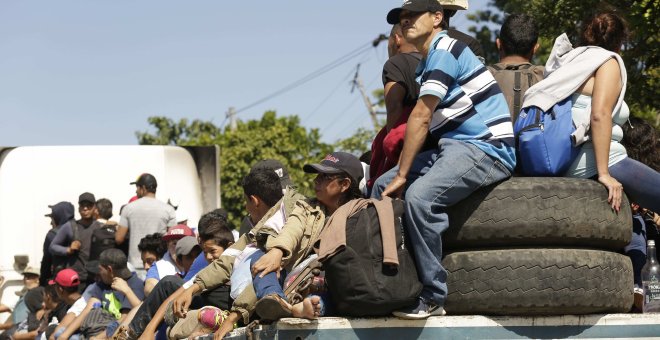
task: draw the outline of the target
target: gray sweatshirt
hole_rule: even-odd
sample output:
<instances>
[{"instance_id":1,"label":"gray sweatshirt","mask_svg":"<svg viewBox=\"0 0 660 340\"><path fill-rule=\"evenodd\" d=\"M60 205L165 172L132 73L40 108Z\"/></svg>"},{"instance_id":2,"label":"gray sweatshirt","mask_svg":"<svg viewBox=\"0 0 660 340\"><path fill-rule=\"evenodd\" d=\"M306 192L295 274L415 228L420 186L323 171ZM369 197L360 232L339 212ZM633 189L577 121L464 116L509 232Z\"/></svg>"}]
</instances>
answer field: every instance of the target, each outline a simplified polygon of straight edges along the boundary
<instances>
[{"instance_id":1,"label":"gray sweatshirt","mask_svg":"<svg viewBox=\"0 0 660 340\"><path fill-rule=\"evenodd\" d=\"M545 67L545 78L528 89L524 95L522 107L536 106L545 111L549 110L553 105L571 95L595 73L597 69L611 58L615 58L618 62L621 71L622 89L612 113L616 113L621 107L626 90L627 74L623 61L618 54L596 46L586 46L574 48L565 33L557 38ZM590 119L580 121L573 117L576 130L572 135L574 145L580 145L590 139L588 134L590 127Z\"/></svg>"}]
</instances>

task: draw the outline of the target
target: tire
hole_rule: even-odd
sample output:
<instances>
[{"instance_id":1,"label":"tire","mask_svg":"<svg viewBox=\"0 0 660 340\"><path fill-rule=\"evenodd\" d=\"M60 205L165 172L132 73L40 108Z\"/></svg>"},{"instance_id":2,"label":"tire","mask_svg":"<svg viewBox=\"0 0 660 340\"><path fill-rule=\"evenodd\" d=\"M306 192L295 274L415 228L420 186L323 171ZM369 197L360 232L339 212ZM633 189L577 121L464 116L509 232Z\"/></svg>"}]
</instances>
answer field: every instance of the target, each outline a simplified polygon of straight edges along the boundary
<instances>
[{"instance_id":1,"label":"tire","mask_svg":"<svg viewBox=\"0 0 660 340\"><path fill-rule=\"evenodd\" d=\"M571 249L542 249L516 249L458 252L447 255L442 263L448 272L448 295L444 308L450 314L517 315L554 315L575 314L620 313L629 312L633 302L633 278L632 265L629 258L618 253L595 250Z\"/></svg>"},{"instance_id":2,"label":"tire","mask_svg":"<svg viewBox=\"0 0 660 340\"><path fill-rule=\"evenodd\" d=\"M583 179L514 177L504 182L479 190L458 204L448 209L450 226L443 236L443 245L448 249L460 250L476 248L513 246L517 247L540 246L572 247L579 248L585 247L619 251L630 242L632 231L632 217L628 201L624 194L619 214L614 213L607 202L607 189L596 181Z\"/></svg>"}]
</instances>

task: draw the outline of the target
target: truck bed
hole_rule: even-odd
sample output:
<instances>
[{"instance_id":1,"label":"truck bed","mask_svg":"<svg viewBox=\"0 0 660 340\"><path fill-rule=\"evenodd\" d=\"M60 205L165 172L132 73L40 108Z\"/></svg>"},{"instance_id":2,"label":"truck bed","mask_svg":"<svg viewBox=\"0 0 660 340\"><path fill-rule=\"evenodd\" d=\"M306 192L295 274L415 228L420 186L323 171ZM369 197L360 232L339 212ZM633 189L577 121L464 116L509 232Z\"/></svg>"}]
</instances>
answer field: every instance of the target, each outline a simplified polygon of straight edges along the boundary
<instances>
[{"instance_id":1,"label":"truck bed","mask_svg":"<svg viewBox=\"0 0 660 340\"><path fill-rule=\"evenodd\" d=\"M338 340L351 339L514 339L539 338L571 338L582 339L629 338L660 339L660 312L649 314L616 314L575 316L571 315L547 317L492 317L475 315L431 317L426 320L405 320L394 318L352 318L328 317L313 321L293 318L283 319L273 324L239 328L224 338L233 340L248 339L248 332L253 335L252 339L320 339ZM212 339L212 335L200 339Z\"/></svg>"}]
</instances>

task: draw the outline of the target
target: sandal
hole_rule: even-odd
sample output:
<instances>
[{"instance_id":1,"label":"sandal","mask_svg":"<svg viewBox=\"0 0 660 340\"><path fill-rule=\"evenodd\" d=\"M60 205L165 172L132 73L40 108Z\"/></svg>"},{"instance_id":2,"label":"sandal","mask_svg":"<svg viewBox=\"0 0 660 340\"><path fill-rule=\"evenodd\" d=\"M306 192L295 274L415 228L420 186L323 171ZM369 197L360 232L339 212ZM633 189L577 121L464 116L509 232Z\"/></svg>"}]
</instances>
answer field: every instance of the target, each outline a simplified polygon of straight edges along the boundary
<instances>
[{"instance_id":1,"label":"sandal","mask_svg":"<svg viewBox=\"0 0 660 340\"><path fill-rule=\"evenodd\" d=\"M270 294L260 299L256 304L255 309L258 315L264 320L271 321L275 321L284 318L291 317L292 315L291 307L288 302L278 295L276 294Z\"/></svg>"}]
</instances>

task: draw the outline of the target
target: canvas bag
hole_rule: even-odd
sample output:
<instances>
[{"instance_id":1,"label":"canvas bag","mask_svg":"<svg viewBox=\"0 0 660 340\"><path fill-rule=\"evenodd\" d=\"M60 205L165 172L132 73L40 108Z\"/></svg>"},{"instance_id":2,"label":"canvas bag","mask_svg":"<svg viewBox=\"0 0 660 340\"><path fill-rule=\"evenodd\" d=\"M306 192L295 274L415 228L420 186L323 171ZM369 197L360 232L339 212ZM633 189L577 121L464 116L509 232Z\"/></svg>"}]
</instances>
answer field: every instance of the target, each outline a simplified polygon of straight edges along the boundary
<instances>
[{"instance_id":1,"label":"canvas bag","mask_svg":"<svg viewBox=\"0 0 660 340\"><path fill-rule=\"evenodd\" d=\"M506 64L499 63L487 67L500 87L507 101L511 115L513 121L516 119L522 107L522 100L527 89L538 82L543 79L543 66L533 65L529 63L517 64Z\"/></svg>"},{"instance_id":2,"label":"canvas bag","mask_svg":"<svg viewBox=\"0 0 660 340\"><path fill-rule=\"evenodd\" d=\"M535 106L526 107L521 112L514 124L514 132L516 140L517 160L519 168L523 175L544 177L553 176L562 176L573 162L577 156L580 148L576 147L570 135L576 130L572 119L572 98L570 96L557 103L548 111L544 111Z\"/></svg>"}]
</instances>

